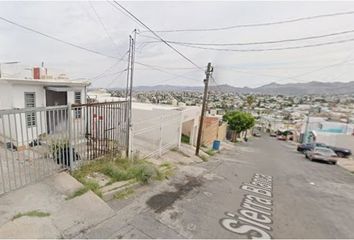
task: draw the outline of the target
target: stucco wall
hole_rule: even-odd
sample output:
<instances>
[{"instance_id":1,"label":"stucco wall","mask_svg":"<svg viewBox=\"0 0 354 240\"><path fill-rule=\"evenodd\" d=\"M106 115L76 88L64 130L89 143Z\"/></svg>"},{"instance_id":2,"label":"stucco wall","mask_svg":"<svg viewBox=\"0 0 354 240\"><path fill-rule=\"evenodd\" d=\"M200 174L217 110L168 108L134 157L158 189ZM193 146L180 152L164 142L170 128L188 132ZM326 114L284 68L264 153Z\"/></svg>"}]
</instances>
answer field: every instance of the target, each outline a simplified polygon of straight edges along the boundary
<instances>
[{"instance_id":1,"label":"stucco wall","mask_svg":"<svg viewBox=\"0 0 354 240\"><path fill-rule=\"evenodd\" d=\"M227 127L228 126L227 123L224 123L218 127L217 139L222 141L226 139Z\"/></svg>"},{"instance_id":2,"label":"stucco wall","mask_svg":"<svg viewBox=\"0 0 354 240\"><path fill-rule=\"evenodd\" d=\"M194 125L194 120L190 120L188 121L183 123L182 126L182 134L183 134L187 136L191 136L192 129Z\"/></svg>"}]
</instances>

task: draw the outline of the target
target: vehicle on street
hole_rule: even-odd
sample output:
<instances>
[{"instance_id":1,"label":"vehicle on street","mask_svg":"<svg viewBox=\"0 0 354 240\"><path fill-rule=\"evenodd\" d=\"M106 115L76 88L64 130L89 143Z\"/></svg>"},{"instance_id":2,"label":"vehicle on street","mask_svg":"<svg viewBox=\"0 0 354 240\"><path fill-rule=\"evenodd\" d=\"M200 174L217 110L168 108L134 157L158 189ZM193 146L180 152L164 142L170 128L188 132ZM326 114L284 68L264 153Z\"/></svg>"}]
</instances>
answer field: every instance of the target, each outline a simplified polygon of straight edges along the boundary
<instances>
[{"instance_id":1,"label":"vehicle on street","mask_svg":"<svg viewBox=\"0 0 354 240\"><path fill-rule=\"evenodd\" d=\"M254 132L253 135L255 137L261 137L261 134L258 132Z\"/></svg>"},{"instance_id":2,"label":"vehicle on street","mask_svg":"<svg viewBox=\"0 0 354 240\"><path fill-rule=\"evenodd\" d=\"M270 133L270 137L277 137L276 133L272 132L274 133Z\"/></svg>"},{"instance_id":3,"label":"vehicle on street","mask_svg":"<svg viewBox=\"0 0 354 240\"><path fill-rule=\"evenodd\" d=\"M316 161L314 160L327 162L331 164L336 164L338 156L337 155L332 149L325 147L315 147L314 149L310 151L306 151L305 156L311 161Z\"/></svg>"},{"instance_id":4,"label":"vehicle on street","mask_svg":"<svg viewBox=\"0 0 354 240\"><path fill-rule=\"evenodd\" d=\"M287 139L288 138L284 135L280 135L276 137L278 138L277 139L282 141L286 141Z\"/></svg>"},{"instance_id":5,"label":"vehicle on street","mask_svg":"<svg viewBox=\"0 0 354 240\"><path fill-rule=\"evenodd\" d=\"M310 151L314 149L316 147L322 147L331 149L336 153L338 157L342 157L341 158L350 156L352 153L350 149L343 148L331 146L328 145L323 143L305 143L307 144L302 144L298 145L297 150L297 151L305 153L306 151Z\"/></svg>"}]
</instances>

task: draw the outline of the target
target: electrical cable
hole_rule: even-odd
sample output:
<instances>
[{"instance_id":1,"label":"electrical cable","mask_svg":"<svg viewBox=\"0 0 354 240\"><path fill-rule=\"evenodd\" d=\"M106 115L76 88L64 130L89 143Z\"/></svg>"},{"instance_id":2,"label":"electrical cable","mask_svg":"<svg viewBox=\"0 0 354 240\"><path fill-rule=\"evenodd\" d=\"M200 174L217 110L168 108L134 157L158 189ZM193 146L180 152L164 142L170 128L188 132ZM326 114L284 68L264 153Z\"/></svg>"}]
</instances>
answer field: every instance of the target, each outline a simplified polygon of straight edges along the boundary
<instances>
[{"instance_id":1,"label":"electrical cable","mask_svg":"<svg viewBox=\"0 0 354 240\"><path fill-rule=\"evenodd\" d=\"M156 33L149 27L145 24L133 14L116 1L114 0L113 2L117 5L132 17L136 20L135 21L139 23L147 29L161 41L167 45L170 48L178 54L183 58L189 62L193 65L198 68L204 72L204 70L203 68L199 66L190 59L187 57L182 53L170 44L167 42L161 37Z\"/></svg>"},{"instance_id":2,"label":"electrical cable","mask_svg":"<svg viewBox=\"0 0 354 240\"><path fill-rule=\"evenodd\" d=\"M241 24L237 25L229 26L214 28L193 29L183 29L167 30L163 30L155 31L162 33L162 32L166 33L171 32L196 32L215 31L219 31L233 29L239 28L258 27L275 25L279 25L281 24L298 22L303 21L316 19L320 18L324 18L337 16L350 15L354 14L354 11L348 11L346 12L341 12L326 14L311 16L307 17L303 17L286 20L273 22L269 22L252 24Z\"/></svg>"},{"instance_id":3,"label":"electrical cable","mask_svg":"<svg viewBox=\"0 0 354 240\"><path fill-rule=\"evenodd\" d=\"M135 64L136 64L147 67L148 68L158 71L171 75L177 77L182 77L186 78L185 76L172 73L168 72L164 70L151 65L139 62L135 62ZM189 78L191 80L195 80L197 79Z\"/></svg>"},{"instance_id":4,"label":"electrical cable","mask_svg":"<svg viewBox=\"0 0 354 240\"><path fill-rule=\"evenodd\" d=\"M216 51L233 52L257 52L272 51L276 51L289 50L307 48L319 47L329 45L339 44L354 41L354 38L349 38L351 39L346 39L342 40L325 42L321 43L312 44L296 46L286 47L273 48L247 49L238 49L220 48L216 48L206 47L196 46L184 44L178 44L178 45L186 47L193 48L208 50Z\"/></svg>"},{"instance_id":5,"label":"electrical cable","mask_svg":"<svg viewBox=\"0 0 354 240\"><path fill-rule=\"evenodd\" d=\"M114 81L118 80L116 78L120 77L123 73L127 71L128 69L127 68L121 71L116 73L117 74L118 74L115 78L114 77L110 83L109 81L109 84L105 87L108 88L114 83Z\"/></svg>"},{"instance_id":6,"label":"electrical cable","mask_svg":"<svg viewBox=\"0 0 354 240\"><path fill-rule=\"evenodd\" d=\"M28 31L33 32L45 37L56 41L73 47L86 51L92 53L102 56L110 58L118 59L117 57L100 52L96 50L90 49L76 44L69 42L65 40L60 39L54 36L52 36L34 29L15 22L13 21L0 16L0 20L16 26L20 28L24 29Z\"/></svg>"},{"instance_id":7,"label":"electrical cable","mask_svg":"<svg viewBox=\"0 0 354 240\"><path fill-rule=\"evenodd\" d=\"M92 3L92 1L89 1L89 3L95 15L99 21L99 22L108 38L110 39L114 46L115 45L118 49L119 47L115 42L111 35L109 33L103 21L96 10L96 9Z\"/></svg>"},{"instance_id":8,"label":"electrical cable","mask_svg":"<svg viewBox=\"0 0 354 240\"><path fill-rule=\"evenodd\" d=\"M272 44L288 42L304 41L307 40L317 39L335 36L352 33L354 33L354 30L348 30L346 31L338 32L320 35L316 35L298 38L287 39L277 40L263 41L255 42L251 42L231 43L202 43L186 42L176 41L166 40L166 42L174 44L190 45L197 46L240 46L255 45L268 44ZM151 36L148 36L141 34L141 36L155 39L159 40L158 39ZM147 43L152 43L157 41L151 41L149 42L144 42Z\"/></svg>"},{"instance_id":9,"label":"electrical cable","mask_svg":"<svg viewBox=\"0 0 354 240\"><path fill-rule=\"evenodd\" d=\"M150 66L150 67L161 68L171 70L189 70L196 69L198 68L192 67L178 67L162 66L148 64L144 64Z\"/></svg>"},{"instance_id":10,"label":"electrical cable","mask_svg":"<svg viewBox=\"0 0 354 240\"><path fill-rule=\"evenodd\" d=\"M130 52L128 51L126 52L122 55L118 61L117 61L112 65L99 74L91 78L92 79L93 79L91 83L93 83L97 81L99 79L106 75L107 71L108 72L115 67L121 62L125 59L126 55Z\"/></svg>"}]
</instances>

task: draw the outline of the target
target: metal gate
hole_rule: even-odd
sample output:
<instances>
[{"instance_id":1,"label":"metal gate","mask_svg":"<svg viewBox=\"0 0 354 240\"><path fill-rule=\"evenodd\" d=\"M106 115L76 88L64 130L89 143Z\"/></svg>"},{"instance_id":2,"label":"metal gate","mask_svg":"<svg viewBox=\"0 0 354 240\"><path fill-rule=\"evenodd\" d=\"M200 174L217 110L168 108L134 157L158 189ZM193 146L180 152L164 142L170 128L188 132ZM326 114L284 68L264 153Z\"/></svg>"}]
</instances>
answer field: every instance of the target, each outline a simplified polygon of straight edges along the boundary
<instances>
[{"instance_id":1,"label":"metal gate","mask_svg":"<svg viewBox=\"0 0 354 240\"><path fill-rule=\"evenodd\" d=\"M127 121L128 107L128 102L123 101L121 102L116 102L85 104L68 106L62 106L5 110L0 111L0 194L16 189L30 183L36 182L44 177L64 169L71 169L85 162L107 154L118 154L127 148L127 143L128 125Z\"/></svg>"}]
</instances>

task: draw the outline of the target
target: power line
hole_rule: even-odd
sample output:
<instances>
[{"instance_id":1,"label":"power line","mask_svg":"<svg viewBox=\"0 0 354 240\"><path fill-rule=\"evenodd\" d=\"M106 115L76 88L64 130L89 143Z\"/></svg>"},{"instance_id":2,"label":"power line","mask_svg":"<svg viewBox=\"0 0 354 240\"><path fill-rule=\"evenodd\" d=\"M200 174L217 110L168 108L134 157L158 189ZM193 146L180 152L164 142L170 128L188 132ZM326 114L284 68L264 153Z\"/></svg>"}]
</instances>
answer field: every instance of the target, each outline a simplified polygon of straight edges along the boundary
<instances>
[{"instance_id":1,"label":"power line","mask_svg":"<svg viewBox=\"0 0 354 240\"><path fill-rule=\"evenodd\" d=\"M119 61L117 61L112 65L99 74L91 78L95 79L98 78L99 78L103 75L104 75L116 66L125 59L125 58L129 51L127 51L117 60Z\"/></svg>"},{"instance_id":2,"label":"power line","mask_svg":"<svg viewBox=\"0 0 354 240\"><path fill-rule=\"evenodd\" d=\"M198 68L192 67L178 67L162 66L158 65L144 64L150 66L150 67L161 68L171 70L189 70L196 69Z\"/></svg>"},{"instance_id":3,"label":"power line","mask_svg":"<svg viewBox=\"0 0 354 240\"><path fill-rule=\"evenodd\" d=\"M114 45L119 48L119 47L115 42L111 35L109 33L103 21L99 15L91 1L89 1L89 3L95 15L99 21L99 22L108 38L109 38Z\"/></svg>"},{"instance_id":4,"label":"power line","mask_svg":"<svg viewBox=\"0 0 354 240\"><path fill-rule=\"evenodd\" d=\"M139 23L145 27L147 29L161 41L167 45L170 48L182 57L193 65L198 68L204 72L204 70L203 68L199 66L190 59L183 54L174 47L167 42L161 37L156 33L149 27L145 24L133 14L116 1L114 0L113 2L117 5L132 17Z\"/></svg>"},{"instance_id":5,"label":"power line","mask_svg":"<svg viewBox=\"0 0 354 240\"><path fill-rule=\"evenodd\" d=\"M178 45L191 48L195 48L200 49L217 51L234 52L255 52L274 51L289 50L316 47L345 43L354 41L354 38L349 38L351 39L346 39L342 40L325 42L321 43L312 44L296 46L286 47L273 48L247 49L238 49L220 48L216 48L197 46L185 44L176 44Z\"/></svg>"},{"instance_id":6,"label":"power line","mask_svg":"<svg viewBox=\"0 0 354 240\"><path fill-rule=\"evenodd\" d=\"M144 66L151 69L165 73L173 76L178 77L187 78L183 75L182 75L171 73L159 68L148 64L137 62L135 62L136 64ZM191 80L195 80L197 79L189 78Z\"/></svg>"},{"instance_id":7,"label":"power line","mask_svg":"<svg viewBox=\"0 0 354 240\"><path fill-rule=\"evenodd\" d=\"M119 72L118 72L114 74L119 74L114 78L112 79L106 87L107 88L109 88L113 83L113 82L117 80L116 78L120 77L123 73L127 71L128 69L127 68L123 70Z\"/></svg>"},{"instance_id":8,"label":"power line","mask_svg":"<svg viewBox=\"0 0 354 240\"><path fill-rule=\"evenodd\" d=\"M13 21L0 16L0 20L4 21L8 23L16 26L26 30L32 32L36 33L40 35L56 41L73 47L86 51L92 53L102 56L110 58L118 59L117 57L110 55L94 50L88 48L72 43L47 34L34 29L15 22Z\"/></svg>"},{"instance_id":9,"label":"power line","mask_svg":"<svg viewBox=\"0 0 354 240\"><path fill-rule=\"evenodd\" d=\"M354 30L348 30L346 31L345 31L333 33L321 35L317 35L298 38L287 39L279 40L262 41L256 42L251 42L231 43L201 43L187 42L173 41L167 40L165 41L171 43L176 44L188 45L203 46L245 46L250 45L271 44L288 42L292 42L308 40L317 39L335 36L352 33L354 32ZM155 38L150 36L142 35L142 36L157 39ZM152 41L149 43L155 42L157 41ZM144 43L148 43L150 42L146 42Z\"/></svg>"},{"instance_id":10,"label":"power line","mask_svg":"<svg viewBox=\"0 0 354 240\"><path fill-rule=\"evenodd\" d=\"M106 74L100 77L95 79L93 82L94 82L105 77L106 77L122 73L123 72L127 71L127 69L123 69L125 70L122 70L115 72L107 74Z\"/></svg>"},{"instance_id":11,"label":"power line","mask_svg":"<svg viewBox=\"0 0 354 240\"><path fill-rule=\"evenodd\" d=\"M274 25L278 25L287 23L291 23L303 21L316 19L320 18L324 18L337 16L350 15L354 14L354 11L349 11L345 12L341 12L326 14L312 16L296 18L287 20L273 22L269 22L252 24L241 24L237 25L229 26L214 28L209 28L189 29L185 29L165 30L160 30L155 32L166 32L164 33L173 32L194 32L215 31L219 31L233 29L239 28L258 27Z\"/></svg>"},{"instance_id":12,"label":"power line","mask_svg":"<svg viewBox=\"0 0 354 240\"><path fill-rule=\"evenodd\" d=\"M187 73L182 75L178 75L174 77L170 78L154 83L154 85L159 84L160 84L171 81L172 80L174 80L178 78L183 79L190 80L190 78L186 76L197 71L199 72L199 69L195 69L195 70L188 72Z\"/></svg>"}]
</instances>

